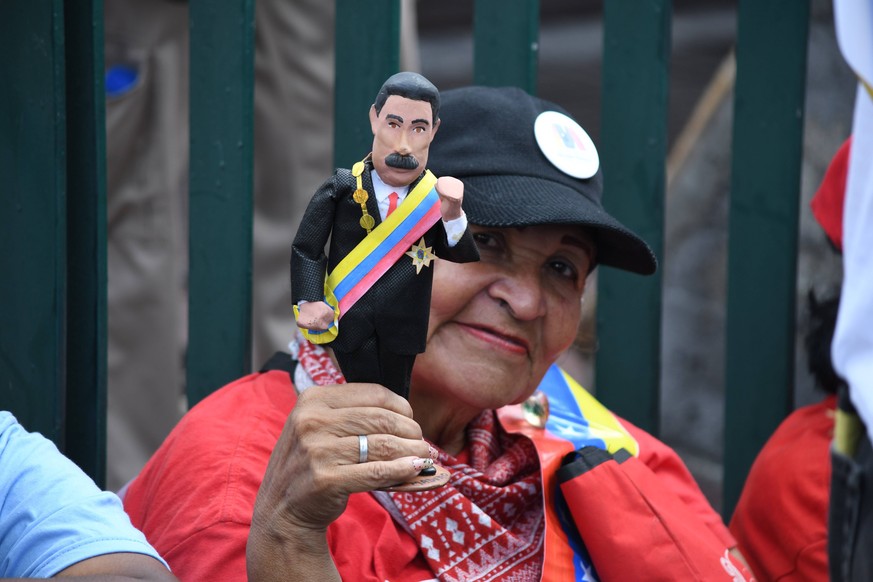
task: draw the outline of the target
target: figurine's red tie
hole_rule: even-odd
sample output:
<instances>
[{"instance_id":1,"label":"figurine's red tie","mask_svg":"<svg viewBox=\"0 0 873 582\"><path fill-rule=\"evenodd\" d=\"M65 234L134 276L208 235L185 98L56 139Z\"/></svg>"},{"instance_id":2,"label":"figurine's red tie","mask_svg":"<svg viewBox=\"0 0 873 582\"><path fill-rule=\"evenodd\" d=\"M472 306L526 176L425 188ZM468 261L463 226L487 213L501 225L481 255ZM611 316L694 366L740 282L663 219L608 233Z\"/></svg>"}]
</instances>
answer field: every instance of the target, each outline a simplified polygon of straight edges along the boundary
<instances>
[{"instance_id":1,"label":"figurine's red tie","mask_svg":"<svg viewBox=\"0 0 873 582\"><path fill-rule=\"evenodd\" d=\"M389 195L389 206L386 215L386 217L391 215L394 210L396 209L398 200L398 194L395 192L391 192Z\"/></svg>"}]
</instances>

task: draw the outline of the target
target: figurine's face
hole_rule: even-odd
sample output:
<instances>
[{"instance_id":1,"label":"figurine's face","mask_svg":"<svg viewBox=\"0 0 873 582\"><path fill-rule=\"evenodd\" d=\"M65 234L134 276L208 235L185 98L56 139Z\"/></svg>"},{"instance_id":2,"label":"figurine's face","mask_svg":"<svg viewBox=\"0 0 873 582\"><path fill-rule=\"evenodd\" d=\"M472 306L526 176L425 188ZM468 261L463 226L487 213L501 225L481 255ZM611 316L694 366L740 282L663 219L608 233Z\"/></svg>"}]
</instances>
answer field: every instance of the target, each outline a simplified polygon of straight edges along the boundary
<instances>
[{"instance_id":1,"label":"figurine's face","mask_svg":"<svg viewBox=\"0 0 873 582\"><path fill-rule=\"evenodd\" d=\"M410 99L392 94L387 99L378 116L373 105L370 110L370 120L374 138L372 153L373 164L382 181L391 186L406 186L413 182L424 170L427 163L429 147L439 125L439 120L434 124L432 120L432 110L429 102Z\"/></svg>"},{"instance_id":2,"label":"figurine's face","mask_svg":"<svg viewBox=\"0 0 873 582\"><path fill-rule=\"evenodd\" d=\"M574 341L581 316L581 300L596 248L589 233L582 226L568 225L531 226L524 228L488 228L470 224L470 228L480 252L481 261L461 264L438 260L435 266L426 352L416 358L411 384L412 398L431 403L438 402L455 410L480 411L524 401L539 384L547 369Z\"/></svg>"}]
</instances>

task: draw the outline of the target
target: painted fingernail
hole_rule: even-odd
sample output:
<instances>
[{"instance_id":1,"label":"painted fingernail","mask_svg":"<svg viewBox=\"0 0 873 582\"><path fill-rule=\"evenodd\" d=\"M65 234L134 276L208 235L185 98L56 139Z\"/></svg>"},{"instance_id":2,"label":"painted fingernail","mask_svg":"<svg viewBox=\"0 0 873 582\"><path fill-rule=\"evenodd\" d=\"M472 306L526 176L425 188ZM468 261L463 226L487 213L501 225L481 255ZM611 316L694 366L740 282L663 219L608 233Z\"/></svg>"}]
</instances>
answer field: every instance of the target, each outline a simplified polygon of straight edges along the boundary
<instances>
[{"instance_id":1,"label":"painted fingernail","mask_svg":"<svg viewBox=\"0 0 873 582\"><path fill-rule=\"evenodd\" d=\"M427 458L415 458L412 462L415 471L421 471L424 469L433 467L434 462L433 459Z\"/></svg>"},{"instance_id":2,"label":"painted fingernail","mask_svg":"<svg viewBox=\"0 0 873 582\"><path fill-rule=\"evenodd\" d=\"M435 460L437 459L439 454L437 450L432 446L429 445L429 454L430 458Z\"/></svg>"}]
</instances>

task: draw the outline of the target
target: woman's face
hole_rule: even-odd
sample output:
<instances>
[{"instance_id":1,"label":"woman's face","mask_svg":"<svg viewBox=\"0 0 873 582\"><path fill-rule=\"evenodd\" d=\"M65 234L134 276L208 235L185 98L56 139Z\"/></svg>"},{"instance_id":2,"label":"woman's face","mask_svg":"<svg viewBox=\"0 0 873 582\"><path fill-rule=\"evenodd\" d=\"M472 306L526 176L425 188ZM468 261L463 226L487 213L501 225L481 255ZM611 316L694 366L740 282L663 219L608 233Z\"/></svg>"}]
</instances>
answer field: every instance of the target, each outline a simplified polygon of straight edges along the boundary
<instances>
[{"instance_id":1,"label":"woman's face","mask_svg":"<svg viewBox=\"0 0 873 582\"><path fill-rule=\"evenodd\" d=\"M482 259L475 263L459 264L443 261L436 261L426 352L417 357L413 372L412 390L426 399L473 411L477 411L523 401L536 388L547 369L574 340L580 318L581 300L595 248L591 238L581 226L548 225L519 228L490 228L470 225Z\"/></svg>"}]
</instances>

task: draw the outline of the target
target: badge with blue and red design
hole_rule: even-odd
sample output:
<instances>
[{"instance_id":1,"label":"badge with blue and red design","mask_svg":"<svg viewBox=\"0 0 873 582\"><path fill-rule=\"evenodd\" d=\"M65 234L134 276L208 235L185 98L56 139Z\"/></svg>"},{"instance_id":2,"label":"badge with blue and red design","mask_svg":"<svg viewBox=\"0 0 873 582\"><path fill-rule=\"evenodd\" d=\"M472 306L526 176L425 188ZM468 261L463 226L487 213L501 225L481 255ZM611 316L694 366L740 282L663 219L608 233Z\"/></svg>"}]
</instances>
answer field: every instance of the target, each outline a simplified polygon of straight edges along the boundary
<instances>
[{"instance_id":1,"label":"badge with blue and red design","mask_svg":"<svg viewBox=\"0 0 873 582\"><path fill-rule=\"evenodd\" d=\"M568 116L556 111L546 111L538 115L534 127L536 141L545 157L559 170L575 178L588 179L595 175L599 167L599 156L593 141L579 124Z\"/></svg>"},{"instance_id":2,"label":"badge with blue and red design","mask_svg":"<svg viewBox=\"0 0 873 582\"><path fill-rule=\"evenodd\" d=\"M423 236L417 244L412 246L411 250L404 253L412 258L412 263L416 269L416 274L420 274L422 267L429 267L432 260L437 257L432 252L432 247L427 247Z\"/></svg>"}]
</instances>

